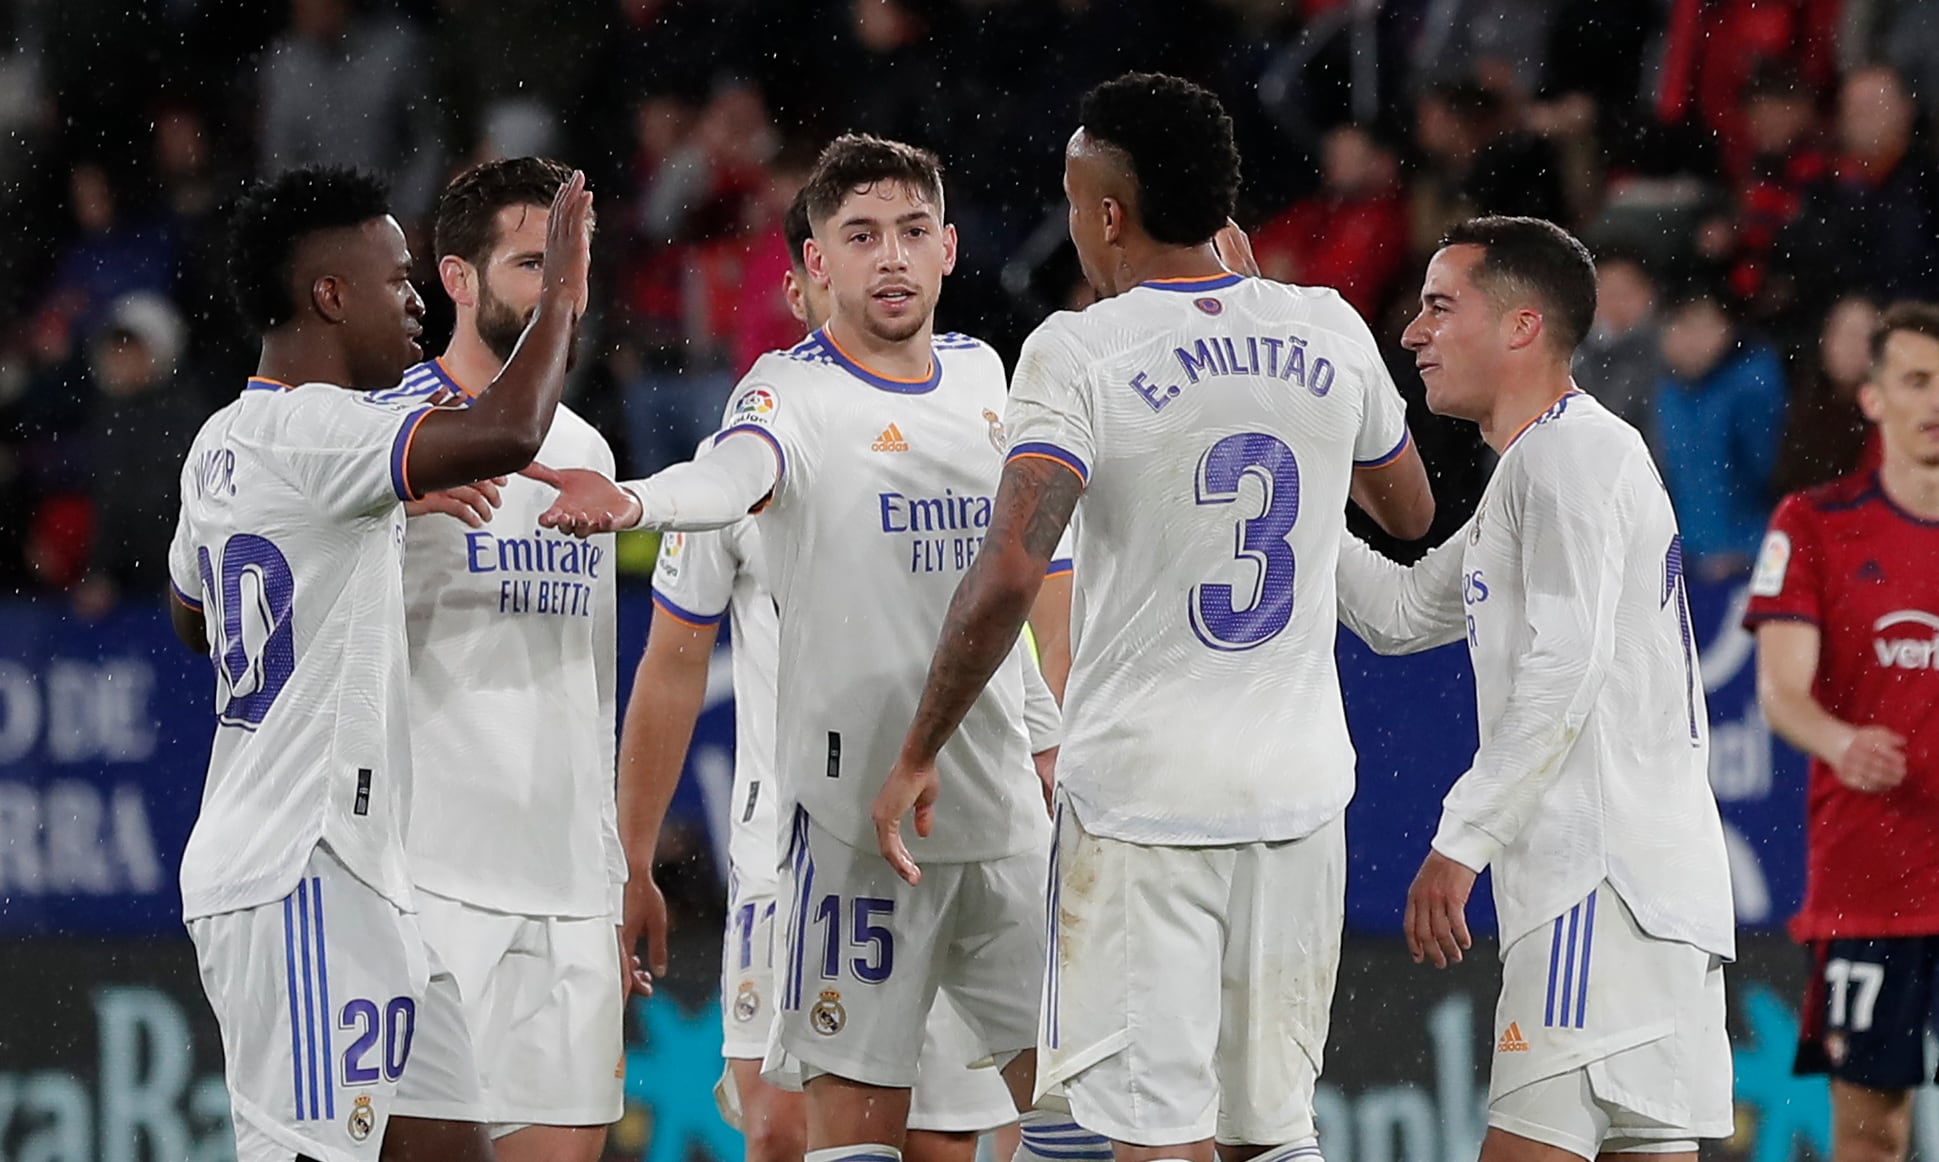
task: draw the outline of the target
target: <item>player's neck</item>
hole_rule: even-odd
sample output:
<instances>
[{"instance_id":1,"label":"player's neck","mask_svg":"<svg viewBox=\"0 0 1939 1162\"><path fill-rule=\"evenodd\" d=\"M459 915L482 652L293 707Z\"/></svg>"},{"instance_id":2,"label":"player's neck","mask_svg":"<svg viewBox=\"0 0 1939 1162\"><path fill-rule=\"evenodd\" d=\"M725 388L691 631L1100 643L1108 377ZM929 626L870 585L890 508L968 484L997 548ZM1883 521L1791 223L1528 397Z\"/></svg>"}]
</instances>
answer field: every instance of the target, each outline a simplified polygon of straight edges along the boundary
<instances>
[{"instance_id":1,"label":"player's neck","mask_svg":"<svg viewBox=\"0 0 1939 1162\"><path fill-rule=\"evenodd\" d=\"M292 385L316 382L351 387L348 363L339 348L299 329L292 329L264 335L255 376Z\"/></svg>"},{"instance_id":2,"label":"player's neck","mask_svg":"<svg viewBox=\"0 0 1939 1162\"><path fill-rule=\"evenodd\" d=\"M1939 520L1939 468L1920 464L1907 457L1895 455L1888 449L1881 462L1879 473L1880 485L1889 499L1899 508L1922 520Z\"/></svg>"},{"instance_id":3,"label":"player's neck","mask_svg":"<svg viewBox=\"0 0 1939 1162\"><path fill-rule=\"evenodd\" d=\"M475 329L461 320L455 328L451 341L439 361L445 372L466 394L474 396L485 389L502 371L504 364L484 342Z\"/></svg>"},{"instance_id":4,"label":"player's neck","mask_svg":"<svg viewBox=\"0 0 1939 1162\"><path fill-rule=\"evenodd\" d=\"M842 353L869 370L885 377L906 380L924 380L933 370L933 316L925 321L919 331L902 340L886 340L872 334L865 327L855 326L838 314L830 317L824 328Z\"/></svg>"},{"instance_id":5,"label":"player's neck","mask_svg":"<svg viewBox=\"0 0 1939 1162\"><path fill-rule=\"evenodd\" d=\"M1121 260L1119 279L1121 291L1151 282L1212 278L1229 273L1218 257L1213 245L1209 243L1193 247L1162 246L1154 244L1137 248L1127 247Z\"/></svg>"},{"instance_id":6,"label":"player's neck","mask_svg":"<svg viewBox=\"0 0 1939 1162\"><path fill-rule=\"evenodd\" d=\"M1502 390L1496 397L1491 414L1480 421L1481 434L1485 442L1499 455L1505 452L1515 439L1565 395L1577 390L1566 365L1543 368L1539 374L1525 377L1511 377L1516 386Z\"/></svg>"}]
</instances>

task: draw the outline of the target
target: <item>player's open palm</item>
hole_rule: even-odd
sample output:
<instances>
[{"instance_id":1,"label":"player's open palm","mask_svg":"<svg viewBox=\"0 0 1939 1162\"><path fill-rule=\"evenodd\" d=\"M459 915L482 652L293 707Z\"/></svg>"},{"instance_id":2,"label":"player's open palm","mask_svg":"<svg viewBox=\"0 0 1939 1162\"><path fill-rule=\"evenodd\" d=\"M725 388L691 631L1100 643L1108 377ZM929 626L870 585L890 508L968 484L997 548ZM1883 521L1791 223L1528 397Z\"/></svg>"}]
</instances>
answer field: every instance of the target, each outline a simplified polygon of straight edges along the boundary
<instances>
[{"instance_id":1,"label":"player's open palm","mask_svg":"<svg viewBox=\"0 0 1939 1162\"><path fill-rule=\"evenodd\" d=\"M1874 725L1859 726L1833 765L1839 780L1852 789L1866 793L1876 793L1896 788L1904 779L1907 772L1903 737L1886 728Z\"/></svg>"},{"instance_id":2,"label":"player's open palm","mask_svg":"<svg viewBox=\"0 0 1939 1162\"><path fill-rule=\"evenodd\" d=\"M1460 961L1472 942L1465 918L1465 907L1477 876L1476 872L1438 852L1430 851L1409 890L1403 928L1409 951L1417 964L1426 958L1439 969Z\"/></svg>"},{"instance_id":3,"label":"player's open palm","mask_svg":"<svg viewBox=\"0 0 1939 1162\"><path fill-rule=\"evenodd\" d=\"M574 319L582 317L587 308L592 224L592 194L587 190L584 173L576 170L555 195L548 222L543 268L547 289L563 295L572 308Z\"/></svg>"},{"instance_id":4,"label":"player's open palm","mask_svg":"<svg viewBox=\"0 0 1939 1162\"><path fill-rule=\"evenodd\" d=\"M556 488L559 494L538 519L541 526L581 537L632 527L639 518L639 501L598 471L575 468L557 469L535 462L519 474Z\"/></svg>"},{"instance_id":5,"label":"player's open palm","mask_svg":"<svg viewBox=\"0 0 1939 1162\"><path fill-rule=\"evenodd\" d=\"M922 874L907 848L901 830L902 820L913 810L916 835L929 836L933 828L934 804L940 792L940 780L934 763L918 765L899 760L877 795L871 811L881 853L901 877L911 885L918 884Z\"/></svg>"}]
</instances>

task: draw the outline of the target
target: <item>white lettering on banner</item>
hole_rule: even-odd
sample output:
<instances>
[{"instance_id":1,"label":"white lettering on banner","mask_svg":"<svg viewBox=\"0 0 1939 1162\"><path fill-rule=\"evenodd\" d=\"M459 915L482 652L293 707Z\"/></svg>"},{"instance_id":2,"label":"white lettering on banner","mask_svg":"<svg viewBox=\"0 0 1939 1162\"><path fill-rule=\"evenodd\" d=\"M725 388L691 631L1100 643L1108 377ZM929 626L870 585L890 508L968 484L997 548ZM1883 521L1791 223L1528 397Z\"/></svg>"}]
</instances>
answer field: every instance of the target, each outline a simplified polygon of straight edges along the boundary
<instances>
[{"instance_id":1,"label":"white lettering on banner","mask_svg":"<svg viewBox=\"0 0 1939 1162\"><path fill-rule=\"evenodd\" d=\"M111 762L144 762L152 758L156 747L155 725L148 708L155 680L152 667L142 658L123 657L94 662L58 658L48 666L48 707L47 749L52 762L69 763L97 760Z\"/></svg>"},{"instance_id":2,"label":"white lettering on banner","mask_svg":"<svg viewBox=\"0 0 1939 1162\"><path fill-rule=\"evenodd\" d=\"M42 703L40 691L32 673L18 663L0 660L0 765L16 762L28 756L40 735L42 718Z\"/></svg>"},{"instance_id":3,"label":"white lettering on banner","mask_svg":"<svg viewBox=\"0 0 1939 1162\"><path fill-rule=\"evenodd\" d=\"M0 1072L0 1156L25 1162L132 1162L148 1158L211 1162L234 1158L228 1095L219 1071L196 1076L192 1028L179 1003L165 992L148 987L115 987L98 989L93 996L98 1032L98 1072L92 1093L81 1076L68 1069L49 1069L20 1074Z\"/></svg>"},{"instance_id":4,"label":"white lettering on banner","mask_svg":"<svg viewBox=\"0 0 1939 1162\"><path fill-rule=\"evenodd\" d=\"M1485 1126L1486 1087L1474 1061L1473 999L1463 993L1443 998L1432 1007L1427 1023L1435 1080L1432 1094L1423 1086L1409 1084L1389 1085L1350 1097L1334 1085L1322 1082L1314 1095L1315 1116L1329 1162L1472 1162L1480 1147Z\"/></svg>"},{"instance_id":5,"label":"white lettering on banner","mask_svg":"<svg viewBox=\"0 0 1939 1162\"><path fill-rule=\"evenodd\" d=\"M26 783L0 780L0 895L39 896L149 894L162 890L166 879L140 786L130 783L116 784L104 802L102 787L76 780L59 780L40 787Z\"/></svg>"}]
</instances>

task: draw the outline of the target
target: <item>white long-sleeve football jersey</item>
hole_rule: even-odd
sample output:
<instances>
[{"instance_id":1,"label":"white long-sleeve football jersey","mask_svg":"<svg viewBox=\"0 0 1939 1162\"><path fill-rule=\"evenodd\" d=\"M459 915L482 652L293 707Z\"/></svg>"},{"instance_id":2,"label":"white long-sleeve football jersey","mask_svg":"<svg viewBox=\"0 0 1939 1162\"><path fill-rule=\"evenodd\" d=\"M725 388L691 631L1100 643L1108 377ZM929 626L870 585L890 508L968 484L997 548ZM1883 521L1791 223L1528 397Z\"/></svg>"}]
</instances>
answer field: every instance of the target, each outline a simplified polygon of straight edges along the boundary
<instances>
[{"instance_id":1,"label":"white long-sleeve football jersey","mask_svg":"<svg viewBox=\"0 0 1939 1162\"><path fill-rule=\"evenodd\" d=\"M501 489L502 505L480 530L441 513L416 517L407 524L404 561L415 795L405 841L414 883L427 891L501 913L587 918L617 916L627 870L618 835L615 797L616 605L612 535L580 540L539 526L537 519L556 495L551 487L515 475ZM614 472L616 462L604 438L562 404L536 459L550 466ZM466 407L471 397L434 360L412 368L388 397Z\"/></svg>"},{"instance_id":2,"label":"white long-sleeve football jersey","mask_svg":"<svg viewBox=\"0 0 1939 1162\"><path fill-rule=\"evenodd\" d=\"M1074 514L1073 666L1067 688L1059 780L1087 831L1132 843L1214 845L1298 839L1338 816L1354 792L1354 762L1334 660L1334 565L1353 468L1390 461L1407 443L1404 409L1365 323L1335 292L1227 276L1144 285L1079 312L1054 314L1025 343L1007 412L1011 458L1041 456L1060 462L1087 482Z\"/></svg>"},{"instance_id":3,"label":"white long-sleeve football jersey","mask_svg":"<svg viewBox=\"0 0 1939 1162\"><path fill-rule=\"evenodd\" d=\"M1707 775L1708 721L1689 619L1676 517L1640 435L1586 394L1569 393L1525 428L1507 447L1471 521L1454 537L1406 570L1349 537L1340 557L1338 594L1341 620L1381 652L1411 652L1466 638L1476 678L1480 749L1446 798L1433 849L1475 870L1491 866L1502 945L1555 919L1607 878L1649 935L1691 944L1726 958L1734 954L1733 909L1721 821Z\"/></svg>"},{"instance_id":4,"label":"white long-sleeve football jersey","mask_svg":"<svg viewBox=\"0 0 1939 1162\"><path fill-rule=\"evenodd\" d=\"M408 441L430 408L405 406L321 382L296 387L253 378L239 398L209 418L196 436L181 474L181 509L167 563L177 597L206 618L214 667L215 735L199 814L184 851L181 873L185 920L270 903L292 892L316 844L323 843L359 879L405 911L413 907L402 836L412 801L402 575Z\"/></svg>"},{"instance_id":5,"label":"white long-sleeve football jersey","mask_svg":"<svg viewBox=\"0 0 1939 1162\"><path fill-rule=\"evenodd\" d=\"M872 850L877 842L869 811L914 714L947 605L988 529L1002 463L1005 380L1002 363L988 346L960 334L935 336L931 375L913 382L884 377L855 361L823 329L788 351L764 355L737 386L715 448L698 461L627 486L642 500L644 525L673 530L719 528L772 485L757 522L780 621L776 748L782 818L799 807L846 844ZM944 784L931 837L905 836L917 860L959 862L1002 858L1046 843L1042 802L1023 724L1024 654L1014 650L978 698L938 761Z\"/></svg>"}]
</instances>

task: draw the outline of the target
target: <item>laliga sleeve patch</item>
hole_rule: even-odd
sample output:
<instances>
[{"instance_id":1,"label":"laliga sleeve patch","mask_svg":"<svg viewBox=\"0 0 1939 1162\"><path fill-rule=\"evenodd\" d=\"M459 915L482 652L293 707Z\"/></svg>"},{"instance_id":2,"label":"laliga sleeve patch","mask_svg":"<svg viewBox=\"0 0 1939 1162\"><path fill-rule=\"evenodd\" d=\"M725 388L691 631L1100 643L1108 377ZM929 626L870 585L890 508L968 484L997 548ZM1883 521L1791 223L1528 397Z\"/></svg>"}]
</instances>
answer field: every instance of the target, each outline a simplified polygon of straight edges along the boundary
<instances>
[{"instance_id":1,"label":"laliga sleeve patch","mask_svg":"<svg viewBox=\"0 0 1939 1162\"><path fill-rule=\"evenodd\" d=\"M1791 541L1786 533L1773 529L1766 535L1751 581L1751 594L1758 597L1776 597L1781 594L1792 551Z\"/></svg>"},{"instance_id":2,"label":"laliga sleeve patch","mask_svg":"<svg viewBox=\"0 0 1939 1162\"><path fill-rule=\"evenodd\" d=\"M772 391L763 387L750 387L742 392L732 404L725 427L730 427L743 424L753 424L765 426L771 424L778 406L778 399Z\"/></svg>"}]
</instances>

